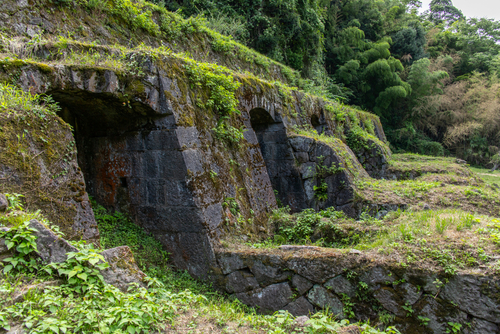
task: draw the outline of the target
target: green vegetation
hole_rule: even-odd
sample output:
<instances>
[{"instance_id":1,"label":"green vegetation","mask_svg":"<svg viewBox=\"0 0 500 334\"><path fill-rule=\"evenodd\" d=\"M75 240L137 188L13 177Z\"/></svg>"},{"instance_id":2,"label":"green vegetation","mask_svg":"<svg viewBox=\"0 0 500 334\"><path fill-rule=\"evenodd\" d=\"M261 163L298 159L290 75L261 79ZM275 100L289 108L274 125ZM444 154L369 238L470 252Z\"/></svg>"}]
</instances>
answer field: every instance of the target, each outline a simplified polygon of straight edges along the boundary
<instances>
[{"instance_id":1,"label":"green vegetation","mask_svg":"<svg viewBox=\"0 0 500 334\"><path fill-rule=\"evenodd\" d=\"M493 172L488 169L476 167L470 167L471 170L475 173L488 184L495 186L500 186L500 170L493 171Z\"/></svg>"},{"instance_id":2,"label":"green vegetation","mask_svg":"<svg viewBox=\"0 0 500 334\"><path fill-rule=\"evenodd\" d=\"M500 272L500 262L495 260L500 242L500 220L484 215L474 215L464 211L455 209L420 211L395 211L380 219L376 219L364 213L359 220L349 219L341 212L337 212L331 209L316 213L310 209L291 216L286 209L281 209L273 214L274 234L270 240L249 244L253 248L274 247L285 244L302 244L341 249L354 249L376 254L380 261L398 259L401 266L409 266L443 271L447 274L454 275L457 271L484 266Z\"/></svg>"},{"instance_id":3,"label":"green vegetation","mask_svg":"<svg viewBox=\"0 0 500 334\"><path fill-rule=\"evenodd\" d=\"M213 130L217 138L233 143L238 143L243 137L242 129L238 129L228 124L228 122L234 114L240 114L240 110L236 109L238 101L235 97L235 92L241 85L239 82L235 81L233 76L224 68L214 64L202 63L191 61L185 66L192 85L198 85L208 89L208 98L204 101L199 102L199 106L207 109L216 111L219 115L219 119L216 126Z\"/></svg>"},{"instance_id":4,"label":"green vegetation","mask_svg":"<svg viewBox=\"0 0 500 334\"><path fill-rule=\"evenodd\" d=\"M127 244L140 251L134 254L138 263L143 265L150 276L146 279L148 287L131 286L127 292L123 292L112 286L104 283L98 269L103 269L108 265L100 254L101 250L82 242L73 242L79 251L70 253L66 261L56 264L44 265L33 256L36 249L35 238L27 226L28 220L36 218L48 227L52 225L37 212L24 211L19 195L9 195L10 205L6 213L0 214L1 225L10 227L9 232L0 232L0 237L5 238L7 247L13 251L13 256L3 260L0 278L0 327L7 330L18 324L31 333L59 333L82 332L117 333L145 333L157 330L196 330L216 332L227 330L242 330L248 333L310 333L324 333L339 330L349 324L348 320L336 321L326 312L319 312L312 316L310 321L311 327L294 329L293 318L289 313L281 311L269 316L259 315L253 310L212 290L209 286L194 280L186 273L168 269L165 254L157 246L157 241L132 224L123 214L111 214L98 205L95 209L102 236L101 243L111 247ZM359 324L362 333L397 333L390 329L386 332L379 331L366 324ZM12 301L22 291L27 291L20 301ZM153 246L153 249L141 249L145 245Z\"/></svg>"},{"instance_id":5,"label":"green vegetation","mask_svg":"<svg viewBox=\"0 0 500 334\"><path fill-rule=\"evenodd\" d=\"M217 1L209 0L192 2L168 0L162 3L170 10L181 10L185 17L205 17L208 25L219 32L235 34L239 41L278 61L282 62L301 72L302 76L324 87L330 97L336 97L373 111L380 116L392 145L396 150L441 156L451 153L472 163L484 166L493 164L492 159L499 151L497 140L499 100L497 93L500 49L500 22L481 18L466 18L453 4L451 0L433 0L426 14L419 15L420 1L398 0L373 1L369 0L350 0L339 2L318 0L302 2L229 0ZM238 22L236 30L228 31L227 22Z\"/></svg>"},{"instance_id":6,"label":"green vegetation","mask_svg":"<svg viewBox=\"0 0 500 334\"><path fill-rule=\"evenodd\" d=\"M468 270L476 268L489 268L496 272L500 272L500 263L497 258L500 235L500 201L497 187L483 182L480 177L463 164L459 164L452 158L421 156L413 154L396 154L391 161L389 172L398 173L401 180L375 180L367 177L356 181L357 195L360 202L366 204L358 219L349 218L342 212L336 211L332 208L317 212L310 209L291 215L288 208L280 208L271 215L272 234L268 237L245 245L252 248L273 248L286 244L299 244L350 250L354 248L377 257L378 261L397 261L402 267L422 268L440 271L452 276L460 270ZM369 206L373 203L379 206ZM392 205L392 209L385 208Z\"/></svg>"},{"instance_id":7,"label":"green vegetation","mask_svg":"<svg viewBox=\"0 0 500 334\"><path fill-rule=\"evenodd\" d=\"M163 249L161 243L145 232L141 227L136 225L125 215L119 212L111 213L91 199L92 206L100 234L100 244L103 249L107 249L119 246L126 245L130 247L134 254L137 264L141 270L147 272L151 270L159 270L167 261L168 255Z\"/></svg>"}]
</instances>

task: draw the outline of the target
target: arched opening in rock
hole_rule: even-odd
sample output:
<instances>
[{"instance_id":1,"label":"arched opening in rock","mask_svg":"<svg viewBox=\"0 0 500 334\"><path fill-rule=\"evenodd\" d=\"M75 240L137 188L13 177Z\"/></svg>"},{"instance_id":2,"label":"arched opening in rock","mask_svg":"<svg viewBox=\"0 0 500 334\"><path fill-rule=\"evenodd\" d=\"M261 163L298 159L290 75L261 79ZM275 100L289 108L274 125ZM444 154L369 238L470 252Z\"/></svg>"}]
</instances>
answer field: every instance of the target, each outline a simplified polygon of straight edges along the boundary
<instances>
[{"instance_id":1,"label":"arched opening in rock","mask_svg":"<svg viewBox=\"0 0 500 334\"><path fill-rule=\"evenodd\" d=\"M325 132L328 128L323 112L321 112L319 116L315 114L314 113L311 117L311 124L318 134L321 134Z\"/></svg>"},{"instance_id":2,"label":"arched opening in rock","mask_svg":"<svg viewBox=\"0 0 500 334\"><path fill-rule=\"evenodd\" d=\"M277 193L277 197L283 205L289 205L293 212L300 211L306 208L305 199L305 194L300 174L296 164L292 148L291 149L285 127L283 123L275 120L265 109L259 108L255 108L250 111L250 119L252 127L255 132L267 170L272 187Z\"/></svg>"},{"instance_id":3,"label":"arched opening in rock","mask_svg":"<svg viewBox=\"0 0 500 334\"><path fill-rule=\"evenodd\" d=\"M187 172L176 133L175 121L173 117L159 115L146 105L139 103L125 103L107 93L92 93L84 91L48 91L61 106L60 116L74 128L74 135L78 150L78 162L86 180L87 192L108 209L127 213L138 223L148 228L151 232L167 225L175 225L177 221L197 217L194 201L186 183ZM157 126L161 121L161 127Z\"/></svg>"},{"instance_id":4,"label":"arched opening in rock","mask_svg":"<svg viewBox=\"0 0 500 334\"><path fill-rule=\"evenodd\" d=\"M311 122L312 126L316 129L321 125L319 119L320 118L316 115L314 113L311 117Z\"/></svg>"},{"instance_id":5,"label":"arched opening in rock","mask_svg":"<svg viewBox=\"0 0 500 334\"><path fill-rule=\"evenodd\" d=\"M188 129L178 130L173 114L159 114L145 103L124 101L115 95L104 93L96 93L80 90L56 90L47 92L61 105L60 116L74 128L74 135L78 150L78 162L85 178L87 192L100 204L109 209L127 213L135 223L154 235L164 246L170 257L179 268L187 269L193 274L199 277L207 274L210 261L209 245L202 208L197 205L192 191L187 185L188 175L183 149L179 143L183 136L189 136Z\"/></svg>"}]
</instances>

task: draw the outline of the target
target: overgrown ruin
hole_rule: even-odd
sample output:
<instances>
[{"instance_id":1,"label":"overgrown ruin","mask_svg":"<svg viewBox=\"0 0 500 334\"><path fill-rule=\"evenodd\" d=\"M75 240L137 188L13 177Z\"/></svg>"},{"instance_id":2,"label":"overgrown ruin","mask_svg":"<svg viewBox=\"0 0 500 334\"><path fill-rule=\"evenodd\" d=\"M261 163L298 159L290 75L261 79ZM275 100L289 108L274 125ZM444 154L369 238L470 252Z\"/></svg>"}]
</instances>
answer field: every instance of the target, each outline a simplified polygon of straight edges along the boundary
<instances>
[{"instance_id":1,"label":"overgrown ruin","mask_svg":"<svg viewBox=\"0 0 500 334\"><path fill-rule=\"evenodd\" d=\"M243 246L243 239L256 240L273 234L267 219L279 203L297 213L309 208L320 210L332 207L357 220L363 213L376 217L379 212L404 210L409 206L400 200L387 197L367 198L358 183L364 180L409 179L421 176L390 169L391 154L380 121L377 116L288 87L283 82L267 81L260 76L265 67L256 65L252 73L236 72L237 63L251 71L246 61L235 60L228 68L212 68L200 59L193 60L170 51L153 53L154 48L119 51L110 46L69 42L63 47L51 42L39 43L29 59L0 59L0 79L11 82L34 94L49 94L61 106L59 116L72 127L78 155L71 157L70 162L81 180L80 168L89 194L107 208L128 214L134 222L155 236L164 246L176 267L188 270L191 275L213 283L220 289L265 312L285 309L298 316L327 307L340 318L347 317L367 320L377 318L379 309L392 315L403 333L423 332L418 317L429 319L428 333L443 333L449 322L471 323L469 333L498 333L500 325L499 279L497 275L483 269L459 271L454 275L432 269L403 266L389 256L362 252L353 248L338 249L298 245L288 245L270 249L253 249ZM212 98L210 85L198 83L189 68L197 68L200 76L214 74L238 83L239 87L233 92L238 112L224 118L215 110L206 106ZM86 192L83 202L78 202L78 211L87 218L72 226L56 221L66 233L94 241L98 235ZM90 52L121 62L134 62L134 72L124 67L81 65L71 62L69 55ZM214 130L221 122L243 131L243 139L235 142L216 135ZM29 9L7 0L0 8L13 7L27 17ZM268 71L275 79L284 78L283 70L273 65ZM242 241L240 246L226 246L221 241L228 239ZM224 54L212 50L208 53L212 60L221 60ZM448 282L442 289L432 282L440 279ZM498 201L488 209L498 215ZM23 31L33 27L18 21ZM350 300L357 300L356 305L347 311ZM3 170L17 168L2 163ZM70 131L64 128L66 138L72 137ZM66 194L61 201L70 206ZM18 176L20 184L29 177ZM3 182L2 188L9 190L9 184Z\"/></svg>"}]
</instances>

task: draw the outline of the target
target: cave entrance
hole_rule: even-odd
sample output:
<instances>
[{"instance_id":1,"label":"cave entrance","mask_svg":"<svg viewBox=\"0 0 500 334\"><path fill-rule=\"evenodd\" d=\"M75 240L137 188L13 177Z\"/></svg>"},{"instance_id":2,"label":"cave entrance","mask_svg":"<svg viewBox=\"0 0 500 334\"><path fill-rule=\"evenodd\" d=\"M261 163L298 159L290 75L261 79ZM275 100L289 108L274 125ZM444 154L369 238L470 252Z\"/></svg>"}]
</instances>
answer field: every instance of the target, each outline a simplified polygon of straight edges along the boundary
<instances>
[{"instance_id":1,"label":"cave entrance","mask_svg":"<svg viewBox=\"0 0 500 334\"><path fill-rule=\"evenodd\" d=\"M60 116L68 123L73 126L75 139L78 151L78 163L84 175L87 191L100 204L111 210L127 213L132 219L152 232L157 228L154 222L161 219L161 226L177 213L184 212L184 216L189 216L195 205L185 181L187 171L184 165L183 158L175 131L175 121L173 116L158 115L146 105L141 103L125 103L110 94L63 90L48 92L61 106ZM156 125L161 120L161 128Z\"/></svg>"},{"instance_id":2,"label":"cave entrance","mask_svg":"<svg viewBox=\"0 0 500 334\"><path fill-rule=\"evenodd\" d=\"M267 170L272 187L277 193L277 197L283 205L288 205L293 212L301 211L306 208L305 195L304 189L300 173L296 165L292 149L289 143L285 127L283 123L274 119L269 112L261 108L255 108L250 111L250 119L251 125L256 135Z\"/></svg>"},{"instance_id":3,"label":"cave entrance","mask_svg":"<svg viewBox=\"0 0 500 334\"><path fill-rule=\"evenodd\" d=\"M118 96L107 93L92 93L85 90L67 90L47 91L61 107L60 116L74 128L74 135L78 151L78 163L84 175L88 193L95 198L98 203L111 210L126 213L134 223L142 227L162 243L173 262L179 269L186 269L198 278L206 275L213 260L206 228L204 214L187 183L188 175L184 153L188 150L180 146L179 131L173 114L163 114L154 110L147 103L124 101ZM184 129L183 134L187 133L188 129Z\"/></svg>"},{"instance_id":4,"label":"cave entrance","mask_svg":"<svg viewBox=\"0 0 500 334\"><path fill-rule=\"evenodd\" d=\"M314 113L311 117L311 124L318 134L323 134L328 128L323 112L321 112L319 116L315 114Z\"/></svg>"}]
</instances>

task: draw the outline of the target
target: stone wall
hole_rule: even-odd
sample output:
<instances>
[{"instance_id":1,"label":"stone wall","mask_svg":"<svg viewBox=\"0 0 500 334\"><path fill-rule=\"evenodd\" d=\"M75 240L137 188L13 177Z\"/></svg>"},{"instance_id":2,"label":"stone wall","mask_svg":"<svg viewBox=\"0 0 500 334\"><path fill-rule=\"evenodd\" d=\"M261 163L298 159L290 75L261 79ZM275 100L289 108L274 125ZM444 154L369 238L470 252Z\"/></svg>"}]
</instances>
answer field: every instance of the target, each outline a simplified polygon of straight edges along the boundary
<instances>
[{"instance_id":1,"label":"stone wall","mask_svg":"<svg viewBox=\"0 0 500 334\"><path fill-rule=\"evenodd\" d=\"M176 57L154 60L147 56L139 55L143 73L139 76L117 71L63 65L51 66L29 63L4 68L4 77L14 70L19 73L18 85L34 93L50 93L63 108L62 117L75 128L79 164L84 172L89 193L108 208L128 213L136 223L155 235L172 255L175 264L197 277L207 277L215 262L214 251L222 234L243 235L268 233L267 216L276 206L275 189L283 203L298 211L308 207L319 208L334 206L355 217L358 213L354 201L354 179L368 176L341 138L333 138L335 123L325 109L327 101L296 91L283 94L280 89L256 78L234 77L243 84L236 93L240 114L229 121L237 128L244 128L244 140L237 144L228 143L214 137L212 129L216 126L218 116L212 111L200 107L197 100L206 93L202 87L192 86L184 70L184 60ZM297 127L309 128L331 136L314 139L298 138L294 132ZM311 189L319 182L327 182L326 199L317 200ZM333 166L343 170L314 177L316 166ZM234 203L238 211L231 210L229 203ZM320 138L331 138L322 143Z\"/></svg>"},{"instance_id":2,"label":"stone wall","mask_svg":"<svg viewBox=\"0 0 500 334\"><path fill-rule=\"evenodd\" d=\"M297 163L300 177L297 181L302 183L304 189L305 199L304 208L324 209L329 207L333 207L344 212L351 217L357 217L354 200L355 186L354 182L356 178L368 177L368 175L356 159L350 149L341 140L331 140L331 142L324 142L305 136L294 136L289 139L290 144L293 149L293 154ZM323 182L328 187L323 192L323 198L321 198L321 192L317 190L315 192L314 187L319 187Z\"/></svg>"},{"instance_id":3,"label":"stone wall","mask_svg":"<svg viewBox=\"0 0 500 334\"><path fill-rule=\"evenodd\" d=\"M388 261L383 262L371 255L354 250L348 252L309 246L282 246L278 249L220 251L216 256L220 268L217 282L219 287L244 303L258 308L261 312L268 313L283 309L289 311L296 316L305 315L320 309L329 308L339 319L346 318L362 321L370 320L374 323L384 316L403 333L444 333L450 330L450 323L462 324L464 333L500 333L500 282L497 278L463 272L451 277L438 270L428 270L404 268L394 262Z\"/></svg>"}]
</instances>

